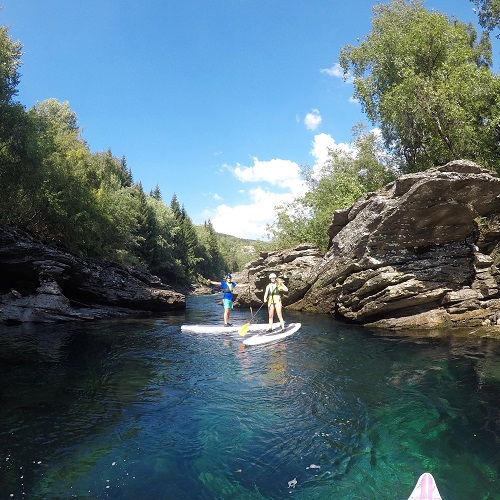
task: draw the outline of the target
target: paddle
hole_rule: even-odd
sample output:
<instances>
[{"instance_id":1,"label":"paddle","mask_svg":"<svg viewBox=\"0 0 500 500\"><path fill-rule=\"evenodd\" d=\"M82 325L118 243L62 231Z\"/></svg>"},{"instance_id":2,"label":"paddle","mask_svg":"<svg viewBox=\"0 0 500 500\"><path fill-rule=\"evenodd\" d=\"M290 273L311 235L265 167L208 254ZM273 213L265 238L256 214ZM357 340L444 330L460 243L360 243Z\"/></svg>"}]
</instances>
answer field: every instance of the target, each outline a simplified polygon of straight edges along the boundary
<instances>
[{"instance_id":1,"label":"paddle","mask_svg":"<svg viewBox=\"0 0 500 500\"><path fill-rule=\"evenodd\" d=\"M239 328L238 332L241 336L245 336L247 333L251 323L253 319L264 305L264 301L262 304L254 315L251 316L251 317L250 321ZM250 306L250 311L252 315L252 313L252 309Z\"/></svg>"}]
</instances>

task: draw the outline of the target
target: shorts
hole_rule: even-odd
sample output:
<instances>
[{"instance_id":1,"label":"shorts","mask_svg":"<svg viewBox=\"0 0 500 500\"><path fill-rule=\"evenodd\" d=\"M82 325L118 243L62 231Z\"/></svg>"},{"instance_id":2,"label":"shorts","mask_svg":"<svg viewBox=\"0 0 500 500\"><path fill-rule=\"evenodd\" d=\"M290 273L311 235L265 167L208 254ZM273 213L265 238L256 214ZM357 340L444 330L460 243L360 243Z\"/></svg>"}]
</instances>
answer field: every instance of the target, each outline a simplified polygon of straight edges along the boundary
<instances>
[{"instance_id":1,"label":"shorts","mask_svg":"<svg viewBox=\"0 0 500 500\"><path fill-rule=\"evenodd\" d=\"M223 299L223 303L224 309L233 309L233 301L230 299Z\"/></svg>"}]
</instances>

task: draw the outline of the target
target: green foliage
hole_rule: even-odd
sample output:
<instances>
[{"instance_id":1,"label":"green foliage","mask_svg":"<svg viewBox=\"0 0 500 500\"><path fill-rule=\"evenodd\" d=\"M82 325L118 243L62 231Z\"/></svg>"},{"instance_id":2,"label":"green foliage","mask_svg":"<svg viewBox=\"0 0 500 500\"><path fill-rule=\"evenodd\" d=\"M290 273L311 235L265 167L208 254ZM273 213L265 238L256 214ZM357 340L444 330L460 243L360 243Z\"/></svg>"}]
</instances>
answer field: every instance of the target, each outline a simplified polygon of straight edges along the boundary
<instances>
[{"instance_id":1,"label":"green foliage","mask_svg":"<svg viewBox=\"0 0 500 500\"><path fill-rule=\"evenodd\" d=\"M113 156L111 151L91 152L82 137L76 116L67 102L61 103L54 99L40 102L27 111L12 99L16 95L19 76L21 45L9 39L7 28L0 29L0 222L28 230L48 243L63 246L79 254L141 267L154 273L172 283L184 285L201 273L213 276L220 275L229 267L219 249L218 237L209 223L206 240L200 242L197 230L174 194L170 208L162 202L159 185L147 196L140 183L134 183L131 171L124 157L119 159Z\"/></svg>"},{"instance_id":2,"label":"green foliage","mask_svg":"<svg viewBox=\"0 0 500 500\"><path fill-rule=\"evenodd\" d=\"M202 252L201 256L202 260L198 263L197 270L199 275L216 279L222 276L228 271L230 270L230 264L227 264L224 259L221 252L218 236L214 229L210 219L202 225L197 227L198 236L201 243Z\"/></svg>"},{"instance_id":3,"label":"green foliage","mask_svg":"<svg viewBox=\"0 0 500 500\"><path fill-rule=\"evenodd\" d=\"M14 96L17 95L17 87L20 76L18 70L21 64L22 45L18 42L14 42L9 36L8 31L8 27L4 26L0 28L0 106L12 105Z\"/></svg>"},{"instance_id":4,"label":"green foliage","mask_svg":"<svg viewBox=\"0 0 500 500\"><path fill-rule=\"evenodd\" d=\"M347 45L342 48L339 60L346 75L352 70L354 76L355 96L361 103L370 121L380 124L386 147L400 158L402 170L408 172L421 170L459 158L466 158L500 170L498 138L498 103L500 99L498 79L488 67L491 63L491 47L487 33L483 35L478 43L475 28L435 12L428 12L419 1L393 0L389 3L375 5L372 30L358 46Z\"/></svg>"},{"instance_id":5,"label":"green foliage","mask_svg":"<svg viewBox=\"0 0 500 500\"><path fill-rule=\"evenodd\" d=\"M331 150L328 160L319 172L308 169L303 169L303 175L309 189L305 195L285 205L278 207L276 223L267 228L272 239L272 246L278 249L289 248L303 242L313 243L325 251L328 245L327 229L332 219L333 211L348 207L364 194L379 188L394 179L396 168L384 154L382 146L374 133L367 133L362 125L357 125L353 130L355 137L350 151Z\"/></svg>"},{"instance_id":6,"label":"green foliage","mask_svg":"<svg viewBox=\"0 0 500 500\"><path fill-rule=\"evenodd\" d=\"M476 5L479 10L479 22L482 27L490 31L496 28L500 27L500 0L471 0L472 3ZM500 38L500 34L498 34L496 38Z\"/></svg>"},{"instance_id":7,"label":"green foliage","mask_svg":"<svg viewBox=\"0 0 500 500\"><path fill-rule=\"evenodd\" d=\"M255 240L243 239L228 235L218 233L217 236L222 257L225 264L225 269L232 272L239 271L248 263L256 259L259 255L260 251L266 250L268 245L263 242Z\"/></svg>"}]
</instances>

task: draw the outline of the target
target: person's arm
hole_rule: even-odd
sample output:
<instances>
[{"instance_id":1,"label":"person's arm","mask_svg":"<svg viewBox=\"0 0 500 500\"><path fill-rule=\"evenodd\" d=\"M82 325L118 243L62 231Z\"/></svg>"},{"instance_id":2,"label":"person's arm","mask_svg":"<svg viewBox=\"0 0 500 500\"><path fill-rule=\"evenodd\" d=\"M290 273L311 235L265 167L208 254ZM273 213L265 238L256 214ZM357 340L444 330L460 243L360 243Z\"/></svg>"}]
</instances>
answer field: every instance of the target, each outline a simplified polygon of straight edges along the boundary
<instances>
[{"instance_id":1,"label":"person's arm","mask_svg":"<svg viewBox=\"0 0 500 500\"><path fill-rule=\"evenodd\" d=\"M267 285L265 290L264 299L263 297L263 302L266 302L267 300L269 289L269 285Z\"/></svg>"},{"instance_id":2,"label":"person's arm","mask_svg":"<svg viewBox=\"0 0 500 500\"><path fill-rule=\"evenodd\" d=\"M207 284L218 285L219 285L220 287L221 283L220 281L215 281L208 279L207 280L206 279L207 283Z\"/></svg>"}]
</instances>

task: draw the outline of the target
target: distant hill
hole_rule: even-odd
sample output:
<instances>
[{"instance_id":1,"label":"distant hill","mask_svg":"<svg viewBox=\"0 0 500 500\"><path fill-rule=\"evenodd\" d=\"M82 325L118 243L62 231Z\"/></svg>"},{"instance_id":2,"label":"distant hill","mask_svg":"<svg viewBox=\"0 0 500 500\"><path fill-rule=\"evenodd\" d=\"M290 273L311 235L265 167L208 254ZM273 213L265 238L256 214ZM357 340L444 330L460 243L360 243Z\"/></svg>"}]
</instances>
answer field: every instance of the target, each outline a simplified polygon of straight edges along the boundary
<instances>
[{"instance_id":1,"label":"distant hill","mask_svg":"<svg viewBox=\"0 0 500 500\"><path fill-rule=\"evenodd\" d=\"M234 272L242 270L247 263L256 259L261 251L265 251L270 249L270 243L258 240L239 238L231 235L220 233L216 233L218 238L221 252L229 266L228 272Z\"/></svg>"},{"instance_id":2,"label":"distant hill","mask_svg":"<svg viewBox=\"0 0 500 500\"><path fill-rule=\"evenodd\" d=\"M239 271L244 268L245 265L258 257L260 252L269 249L270 244L259 240L245 239L221 233L217 233L219 240L221 252L232 268L227 271L234 272Z\"/></svg>"}]
</instances>

